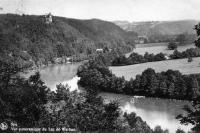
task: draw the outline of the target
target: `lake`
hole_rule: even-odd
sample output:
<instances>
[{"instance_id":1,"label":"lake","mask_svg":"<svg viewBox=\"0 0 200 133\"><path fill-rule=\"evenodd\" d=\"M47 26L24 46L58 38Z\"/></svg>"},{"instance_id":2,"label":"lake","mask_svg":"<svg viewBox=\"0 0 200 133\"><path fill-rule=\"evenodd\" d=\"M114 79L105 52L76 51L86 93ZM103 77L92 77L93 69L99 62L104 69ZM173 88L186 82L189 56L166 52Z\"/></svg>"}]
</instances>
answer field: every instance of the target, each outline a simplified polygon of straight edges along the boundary
<instances>
[{"instance_id":1,"label":"lake","mask_svg":"<svg viewBox=\"0 0 200 133\"><path fill-rule=\"evenodd\" d=\"M181 125L178 120L175 119L176 116L181 113L185 113L182 108L185 105L189 105L189 102L185 101L173 100L164 99L152 98L133 98L133 96L122 95L118 94L106 93L101 93L100 96L104 97L105 102L107 102L115 100L119 101L122 110L129 113L134 112L139 116L145 121L146 121L149 126L153 129L158 125L159 125L164 129L168 129L170 133L175 133L175 131L179 128L185 131L189 131L192 127L192 125L184 126L186 125Z\"/></svg>"},{"instance_id":2,"label":"lake","mask_svg":"<svg viewBox=\"0 0 200 133\"><path fill-rule=\"evenodd\" d=\"M70 64L58 64L50 65L46 67L39 69L40 75L41 73L41 78L45 83L52 91L55 91L56 89L56 85L60 84L60 83L64 84L68 83L70 85L73 90L78 87L76 82L79 78L76 75L78 67L83 63L72 63ZM30 75L35 73L35 70L27 74L26 77L29 77Z\"/></svg>"},{"instance_id":3,"label":"lake","mask_svg":"<svg viewBox=\"0 0 200 133\"><path fill-rule=\"evenodd\" d=\"M185 112L181 109L185 104L189 103L185 101L179 101L167 100L152 98L146 98L134 99L134 103L129 101L133 98L132 96L122 95L107 93L101 93L100 95L104 98L105 102L109 102L111 100L118 100L120 104L121 109L124 111L130 112L134 112L144 120L152 128L153 128L158 125L165 129L165 128L169 129L170 133L175 133L175 130L179 128L183 129L187 131L191 128L191 124L190 126L184 126L179 124L178 120L174 119L176 118L174 117L180 113L184 113ZM53 65L40 69L41 77L42 79L48 87L55 91L56 87L57 84L61 83L65 84L68 83L72 90L78 89L78 87L77 83L79 79L76 75L77 70L78 66L82 64L83 63L76 63L74 64L61 64ZM29 75L33 73L34 72L30 73L29 74Z\"/></svg>"}]
</instances>

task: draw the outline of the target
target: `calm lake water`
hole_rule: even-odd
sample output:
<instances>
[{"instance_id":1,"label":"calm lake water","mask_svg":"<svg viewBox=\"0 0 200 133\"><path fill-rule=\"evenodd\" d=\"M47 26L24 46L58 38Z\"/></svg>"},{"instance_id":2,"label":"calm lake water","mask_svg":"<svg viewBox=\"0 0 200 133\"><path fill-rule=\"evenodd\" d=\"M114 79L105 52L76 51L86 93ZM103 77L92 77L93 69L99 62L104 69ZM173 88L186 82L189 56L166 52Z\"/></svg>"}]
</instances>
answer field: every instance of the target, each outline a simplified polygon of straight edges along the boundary
<instances>
[{"instance_id":1,"label":"calm lake water","mask_svg":"<svg viewBox=\"0 0 200 133\"><path fill-rule=\"evenodd\" d=\"M186 125L181 125L178 120L175 119L176 116L181 113L185 114L186 112L182 109L184 105L189 105L189 102L185 101L171 100L166 99L148 98L133 98L133 96L122 95L109 93L101 93L100 96L104 97L105 102L107 102L115 100L119 101L122 110L129 113L134 112L139 116L145 121L146 121L149 126L153 129L158 125L159 125L164 129L168 129L170 133L175 133L175 131L179 128L185 131L189 131L192 127L192 125L184 126Z\"/></svg>"},{"instance_id":2,"label":"calm lake water","mask_svg":"<svg viewBox=\"0 0 200 133\"><path fill-rule=\"evenodd\" d=\"M53 91L57 90L56 89L56 85L60 84L60 83L64 84L68 83L73 89L78 87L77 84L78 79L79 79L76 75L78 67L83 63L73 63L71 64L60 64L52 65L45 67L41 69L39 69L40 75L41 73L41 78L49 88ZM35 71L33 71L29 73L25 76L30 76L30 75L35 73Z\"/></svg>"},{"instance_id":3,"label":"calm lake water","mask_svg":"<svg viewBox=\"0 0 200 133\"><path fill-rule=\"evenodd\" d=\"M120 95L108 93L101 93L100 95L105 99L105 103L111 100L118 100L123 111L132 112L134 112L144 120L152 128L153 128L158 125L165 129L167 128L170 132L171 133L175 133L175 130L179 128L183 129L187 132L191 127L191 125L187 126L180 125L178 121L174 117L179 114L185 112L181 109L185 104L189 103L185 101L177 101L167 100L152 98L145 98L135 99L131 101L131 99L134 97L125 95ZM57 84L61 83L65 84L68 83L72 90L78 89L78 87L77 83L79 79L76 75L77 70L78 66L82 64L83 63L78 63L74 64L66 64L52 65L47 67L40 70L41 76L42 79L45 83L51 90L55 90ZM30 73L29 74L29 75L33 73L34 72Z\"/></svg>"}]
</instances>

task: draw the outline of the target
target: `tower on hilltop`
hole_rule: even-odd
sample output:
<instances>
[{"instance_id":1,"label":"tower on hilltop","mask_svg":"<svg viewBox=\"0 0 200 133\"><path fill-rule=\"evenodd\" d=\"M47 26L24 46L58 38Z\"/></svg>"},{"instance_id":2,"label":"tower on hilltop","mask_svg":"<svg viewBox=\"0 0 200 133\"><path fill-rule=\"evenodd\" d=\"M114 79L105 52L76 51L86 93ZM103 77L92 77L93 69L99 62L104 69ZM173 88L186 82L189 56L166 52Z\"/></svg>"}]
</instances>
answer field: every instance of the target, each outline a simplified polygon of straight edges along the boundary
<instances>
[{"instance_id":1,"label":"tower on hilltop","mask_svg":"<svg viewBox=\"0 0 200 133\"><path fill-rule=\"evenodd\" d=\"M47 13L49 14L45 15L45 22L48 24L52 23L53 19L52 18L52 14L51 13Z\"/></svg>"}]
</instances>

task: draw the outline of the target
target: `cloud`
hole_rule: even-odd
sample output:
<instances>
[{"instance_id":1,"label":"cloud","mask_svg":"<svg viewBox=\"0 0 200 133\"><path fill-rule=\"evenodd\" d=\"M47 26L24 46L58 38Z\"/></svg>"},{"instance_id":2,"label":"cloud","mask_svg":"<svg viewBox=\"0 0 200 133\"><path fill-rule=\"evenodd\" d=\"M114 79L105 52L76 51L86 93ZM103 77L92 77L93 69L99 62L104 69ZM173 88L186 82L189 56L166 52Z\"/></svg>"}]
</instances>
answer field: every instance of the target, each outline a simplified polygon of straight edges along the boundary
<instances>
[{"instance_id":1,"label":"cloud","mask_svg":"<svg viewBox=\"0 0 200 133\"><path fill-rule=\"evenodd\" d=\"M44 14L48 12L52 12L55 15L74 18L84 19L97 18L107 20L124 20L135 21L168 20L191 19L200 19L200 7L199 9L200 1L198 0L23 0L23 7L23 11L28 14ZM4 12L9 12L14 13L17 8L19 8L20 3L22 0L1 0L0 3L4 9Z\"/></svg>"}]
</instances>

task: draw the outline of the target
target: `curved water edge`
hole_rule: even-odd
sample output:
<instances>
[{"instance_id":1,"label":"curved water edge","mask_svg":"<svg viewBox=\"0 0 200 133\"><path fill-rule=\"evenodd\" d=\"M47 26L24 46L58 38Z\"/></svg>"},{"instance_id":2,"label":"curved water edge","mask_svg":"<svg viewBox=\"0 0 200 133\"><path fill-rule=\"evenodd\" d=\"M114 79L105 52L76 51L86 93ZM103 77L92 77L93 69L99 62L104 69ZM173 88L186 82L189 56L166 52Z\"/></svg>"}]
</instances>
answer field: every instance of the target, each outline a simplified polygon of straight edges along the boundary
<instances>
[{"instance_id":1,"label":"curved water edge","mask_svg":"<svg viewBox=\"0 0 200 133\"><path fill-rule=\"evenodd\" d=\"M62 84L66 86L66 85L69 86L69 90L72 91L76 91L80 92L78 84L78 82L80 79L80 77L76 76L71 79L66 81L65 81L60 84Z\"/></svg>"},{"instance_id":2,"label":"curved water edge","mask_svg":"<svg viewBox=\"0 0 200 133\"><path fill-rule=\"evenodd\" d=\"M84 63L82 62L78 62L80 63L63 64L49 65L51 66L46 67L36 70L30 71L29 73L25 74L25 77L28 77L33 74L37 71L39 71L41 75L41 79L43 80L47 87L48 87L53 91L57 90L56 89L56 85L61 84L59 83L65 84L69 82L69 84L78 84L75 82L79 79L78 78L76 75L78 67L82 64ZM71 89L73 89L77 87L76 85L72 85Z\"/></svg>"},{"instance_id":3,"label":"curved water edge","mask_svg":"<svg viewBox=\"0 0 200 133\"><path fill-rule=\"evenodd\" d=\"M178 100L170 99L150 98L148 98L141 96L130 96L117 94L107 93L100 93L99 95L104 98L105 103L107 103L115 100L119 102L122 112L127 112L129 113L134 112L139 116L145 121L146 121L149 126L153 129L157 126L159 125L164 129L168 129L170 133L175 133L176 129L181 129L185 131L189 131L192 127L192 125L181 125L180 123L175 117L180 114L185 114L186 112L182 109L184 105L190 105L189 101ZM76 76L73 79L68 81L63 84L68 83L69 86L71 91L75 90L79 90L77 84L80 79L80 78Z\"/></svg>"},{"instance_id":4,"label":"curved water edge","mask_svg":"<svg viewBox=\"0 0 200 133\"><path fill-rule=\"evenodd\" d=\"M179 121L175 118L177 115L187 113L182 109L184 105L188 105L191 104L187 101L176 100L170 99L172 100L167 99L153 98L137 97L119 94L107 93L102 93L101 92L100 97L101 95L107 104L110 101L114 101L114 100L118 101L123 112L134 112L139 116L145 121L146 121L149 126L153 129L157 126L159 125L164 129L168 129L170 133L175 133L175 131L179 128L185 131L189 131L192 127L192 125L181 125Z\"/></svg>"},{"instance_id":5,"label":"curved water edge","mask_svg":"<svg viewBox=\"0 0 200 133\"><path fill-rule=\"evenodd\" d=\"M167 99L151 98L140 97L108 93L101 93L98 95L102 96L105 102L109 102L113 100L117 100L120 104L120 108L125 112L134 112L144 120L151 128L155 128L155 126L159 125L164 129L168 128L167 129L171 132L169 133L175 133L175 130L179 128L183 129L184 131L188 131L191 129L192 125L184 126L186 125L181 125L178 120L175 119L176 116L181 113L184 113L183 109L182 109L184 105L189 104L189 101L171 100ZM80 78L76 76L77 70L81 63L76 63L74 64L64 64L54 65L44 68L40 70L42 80L46 83L45 84L53 91L57 90L56 89L56 85L60 84L67 85L70 87L70 91L74 91L75 90L80 91L78 84L77 84L80 79Z\"/></svg>"}]
</instances>

